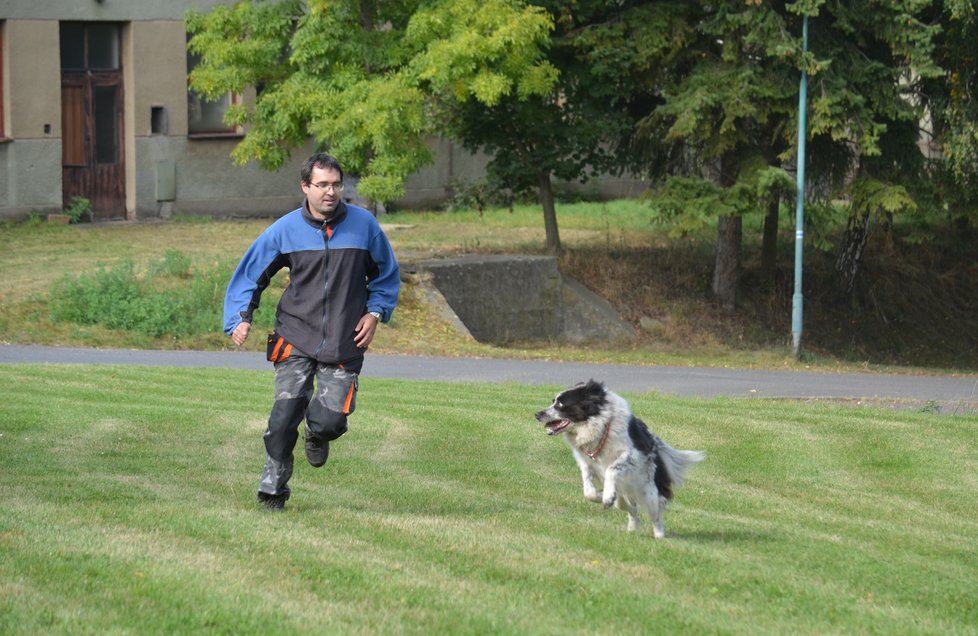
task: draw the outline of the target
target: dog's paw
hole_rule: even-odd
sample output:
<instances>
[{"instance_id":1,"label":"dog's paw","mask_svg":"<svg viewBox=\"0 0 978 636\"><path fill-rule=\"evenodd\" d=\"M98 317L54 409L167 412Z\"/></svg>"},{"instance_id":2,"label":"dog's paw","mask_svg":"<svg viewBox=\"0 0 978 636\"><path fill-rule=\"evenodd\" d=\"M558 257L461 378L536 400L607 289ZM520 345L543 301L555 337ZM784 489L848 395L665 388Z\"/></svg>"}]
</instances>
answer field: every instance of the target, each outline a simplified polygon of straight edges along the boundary
<instances>
[{"instance_id":1,"label":"dog's paw","mask_svg":"<svg viewBox=\"0 0 978 636\"><path fill-rule=\"evenodd\" d=\"M585 499L591 502L597 503L601 503L602 501L601 495L595 491L589 493L585 491L584 496Z\"/></svg>"},{"instance_id":2,"label":"dog's paw","mask_svg":"<svg viewBox=\"0 0 978 636\"><path fill-rule=\"evenodd\" d=\"M613 496L609 498L605 497L602 502L604 509L608 509L612 507L616 504L617 497Z\"/></svg>"}]
</instances>

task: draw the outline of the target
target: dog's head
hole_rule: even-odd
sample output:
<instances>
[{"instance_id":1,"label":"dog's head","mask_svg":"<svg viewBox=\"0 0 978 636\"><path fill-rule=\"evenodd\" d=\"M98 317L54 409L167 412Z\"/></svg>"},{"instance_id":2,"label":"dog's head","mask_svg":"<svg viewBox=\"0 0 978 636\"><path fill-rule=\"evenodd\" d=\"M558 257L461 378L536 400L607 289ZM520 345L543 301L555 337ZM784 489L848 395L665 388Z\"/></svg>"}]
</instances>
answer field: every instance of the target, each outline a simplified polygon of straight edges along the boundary
<instances>
[{"instance_id":1,"label":"dog's head","mask_svg":"<svg viewBox=\"0 0 978 636\"><path fill-rule=\"evenodd\" d=\"M536 413L536 419L544 424L546 430L549 435L556 435L577 424L585 422L590 418L599 414L607 402L606 391L603 384L592 380L560 392L549 407Z\"/></svg>"}]
</instances>

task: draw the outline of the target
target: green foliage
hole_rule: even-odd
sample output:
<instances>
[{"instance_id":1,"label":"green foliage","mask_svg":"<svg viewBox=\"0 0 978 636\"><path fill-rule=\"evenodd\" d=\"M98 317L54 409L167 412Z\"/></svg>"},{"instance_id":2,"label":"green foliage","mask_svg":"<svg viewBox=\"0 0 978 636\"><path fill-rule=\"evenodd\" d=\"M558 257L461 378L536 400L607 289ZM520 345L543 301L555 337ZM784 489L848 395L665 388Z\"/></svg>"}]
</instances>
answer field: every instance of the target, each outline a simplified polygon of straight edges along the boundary
<instances>
[{"instance_id":1,"label":"green foliage","mask_svg":"<svg viewBox=\"0 0 978 636\"><path fill-rule=\"evenodd\" d=\"M138 275L132 259L122 259L110 267L102 266L95 270L74 275L66 273L52 285L49 300L51 320L84 325L100 325L108 328L135 332L152 337L168 336L187 337L211 333L220 330L224 294L233 264L224 263L192 269L190 259L178 250L169 250L161 260L150 262L146 276ZM257 313L256 324L262 328L271 326L270 312ZM267 302L274 303L274 298L268 298Z\"/></svg>"},{"instance_id":2,"label":"green foliage","mask_svg":"<svg viewBox=\"0 0 978 636\"><path fill-rule=\"evenodd\" d=\"M27 220L27 224L32 227L37 227L44 223L45 219L44 215L33 209L28 212Z\"/></svg>"},{"instance_id":3,"label":"green foliage","mask_svg":"<svg viewBox=\"0 0 978 636\"><path fill-rule=\"evenodd\" d=\"M812 0L784 4L754 0L712 0L687 4L689 11L683 14L694 36L677 56L676 72L664 75L660 104L654 104L636 130L652 145L662 144L675 160L660 166L668 174L697 178L706 172L722 192L710 189L705 200L699 186L683 196L683 181L666 186L667 200L683 231L701 227L708 216L742 216L794 191L780 186L768 196L758 196L756 171L759 163L777 170L798 160L799 80L806 76L807 198L823 205L835 198L872 200L908 214L928 209L915 202L932 194L917 145L926 85L943 74L934 51L940 28L928 13L929 0L865 0L843 3ZM726 233L718 236L717 263L734 263L740 256L739 234ZM713 290L729 299L735 298L737 267L718 268ZM903 183L904 190L851 193L853 175L883 183ZM762 252L768 257L776 252L775 234L766 233ZM802 21L808 23L807 45L802 37ZM811 235L826 237L817 227Z\"/></svg>"},{"instance_id":4,"label":"green foliage","mask_svg":"<svg viewBox=\"0 0 978 636\"><path fill-rule=\"evenodd\" d=\"M451 184L452 197L447 207L447 211L453 212L458 211L476 210L481 214L493 199L493 191L485 182L473 183L457 180Z\"/></svg>"},{"instance_id":5,"label":"green foliage","mask_svg":"<svg viewBox=\"0 0 978 636\"><path fill-rule=\"evenodd\" d=\"M682 177L668 177L662 186L650 195L650 204L656 220L669 226L669 236L675 238L698 233L714 222L717 216L734 214L734 208L727 203L723 189L703 179Z\"/></svg>"},{"instance_id":6,"label":"green foliage","mask_svg":"<svg viewBox=\"0 0 978 636\"><path fill-rule=\"evenodd\" d=\"M715 222L716 218L723 216L745 216L757 213L763 202L775 197L781 197L793 192L796 186L790 177L783 169L754 164L753 168L744 168L739 181L728 188L721 187L708 180L699 178L670 176L666 178L662 186L650 191L646 196L659 222L669 225L669 235L674 238L700 233Z\"/></svg>"},{"instance_id":7,"label":"green foliage","mask_svg":"<svg viewBox=\"0 0 978 636\"><path fill-rule=\"evenodd\" d=\"M232 155L240 163L254 160L274 170L310 139L340 157L366 197L388 202L403 196L404 180L433 159L425 137L444 134L489 155L489 184L518 194L533 191L548 177L584 182L596 172L615 173L626 169L657 180L666 175L699 176L704 165L724 163L722 186L742 188L715 209L718 213L757 197L738 170L760 161L777 170L796 159L799 74L808 73L809 197L820 202L847 195L848 179L856 172L884 181L904 184L919 216L946 206L954 218L973 218L978 169L978 144L974 44L978 29L973 3L962 0L897 0L833 3L817 0L776 3L752 0L610 3L599 1L437 0L433 2L259 0L187 14L190 48L204 57L190 77L192 87L210 96L257 86L257 99L230 110L228 120L249 130ZM926 108L935 122L935 137L947 159L924 168L912 148ZM809 50L802 50L801 23L807 14L810 26Z\"/></svg>"},{"instance_id":8,"label":"green foliage","mask_svg":"<svg viewBox=\"0 0 978 636\"><path fill-rule=\"evenodd\" d=\"M304 146L311 136L319 146L338 156L348 173L359 175L358 193L381 202L403 197L404 180L433 159L425 137L442 131L431 101L472 99L486 103L524 99L548 92L556 74L539 53L552 25L544 12L507 0L421 3L338 1L278 1L240 2L232 7L217 6L207 14L191 11L187 17L190 50L202 54L202 62L190 76L191 86L210 96L228 91L241 92L248 86L260 87L255 101L229 112L230 121L249 130L231 155L239 163L255 160L268 169L278 169L288 160L292 149Z\"/></svg>"},{"instance_id":9,"label":"green foliage","mask_svg":"<svg viewBox=\"0 0 978 636\"><path fill-rule=\"evenodd\" d=\"M850 206L843 202L815 200L806 204L805 211L805 241L807 245L821 252L829 252L835 249L839 234L844 230L851 211Z\"/></svg>"},{"instance_id":10,"label":"green foliage","mask_svg":"<svg viewBox=\"0 0 978 636\"><path fill-rule=\"evenodd\" d=\"M417 53L411 61L411 74L431 87L433 94L449 94L460 102L471 98L489 107L495 106L505 97L515 95L523 99L547 94L556 80L557 70L546 59L541 59L540 50L553 27L551 18L540 8L506 0L453 0L420 7L411 20L405 34L405 44Z\"/></svg>"},{"instance_id":11,"label":"green foliage","mask_svg":"<svg viewBox=\"0 0 978 636\"><path fill-rule=\"evenodd\" d=\"M693 170L712 161L723 160L726 185L741 181L729 164L747 165L743 161L754 154L773 166L795 158L797 141L798 85L802 69L808 73L808 131L811 149L819 150L816 160L825 164L810 177L814 182L830 176L833 182L821 191L844 189L844 181L861 158L886 155L873 166L880 178L890 177L914 156L883 137L898 133L916 142L917 124L923 112L918 96L923 80L941 75L934 59L934 39L939 30L926 17L927 2L883 2L827 3L821 0L784 4L726 0L700 4L700 11L687 13L687 20L700 36L688 44L681 58L688 71L677 74L663 91L664 102L652 110L640 130L654 135L665 128L667 140L686 145L694 157ZM809 51L802 51L801 14L809 14Z\"/></svg>"},{"instance_id":12,"label":"green foliage","mask_svg":"<svg viewBox=\"0 0 978 636\"><path fill-rule=\"evenodd\" d=\"M288 67L282 64L291 30L293 17L301 11L302 3L298 0L284 0L275 2L240 2L230 6L217 4L210 13L202 13L193 9L187 12L185 19L188 33L195 34L188 44L189 50L202 56L201 63L194 68L189 78L192 87L206 97L214 99L227 92L242 93L247 89L275 79L284 79Z\"/></svg>"},{"instance_id":13,"label":"green foliage","mask_svg":"<svg viewBox=\"0 0 978 636\"><path fill-rule=\"evenodd\" d=\"M939 199L954 220L978 221L978 124L978 61L974 44L978 35L978 19L974 3L966 0L948 1L936 3L932 18L941 27L937 52L938 62L945 70L944 74L927 82L922 96L931 116L930 131L932 147L940 149L941 153L928 170L939 187Z\"/></svg>"},{"instance_id":14,"label":"green foliage","mask_svg":"<svg viewBox=\"0 0 978 636\"><path fill-rule=\"evenodd\" d=\"M854 180L850 188L852 196L852 208L854 213L881 214L891 216L897 213L905 213L914 211L917 205L904 186L886 183L872 178L862 177Z\"/></svg>"},{"instance_id":15,"label":"green foliage","mask_svg":"<svg viewBox=\"0 0 978 636\"><path fill-rule=\"evenodd\" d=\"M130 260L121 262L110 269L101 268L93 274L83 274L74 280L68 273L55 284L51 291L51 311L53 319L85 324L95 324L100 322L110 327L128 329L148 318L145 313L155 305L146 300L134 276L134 264ZM162 320L156 320L158 326L166 323ZM145 315L136 318L136 313ZM166 311L165 306L159 310Z\"/></svg>"},{"instance_id":16,"label":"green foliage","mask_svg":"<svg viewBox=\"0 0 978 636\"><path fill-rule=\"evenodd\" d=\"M518 193L537 189L541 178L552 176L569 181L587 181L594 173L615 173L629 167L644 173L649 155L633 145L636 114L649 105L661 87L660 74L670 67L674 54L689 38L689 30L679 17L685 9L673 3L611 4L587 0L570 6L560 2L534 2L547 10L556 25L547 50L549 66L559 71L552 90L539 98L517 103L484 104L472 100L452 112L450 132L471 150L489 152L491 159L488 168L491 182L505 185Z\"/></svg>"},{"instance_id":17,"label":"green foliage","mask_svg":"<svg viewBox=\"0 0 978 636\"><path fill-rule=\"evenodd\" d=\"M152 262L149 267L149 272L150 276L163 275L175 278L190 278L192 263L189 257L179 250L175 249L170 249L166 251L162 260Z\"/></svg>"},{"instance_id":18,"label":"green foliage","mask_svg":"<svg viewBox=\"0 0 978 636\"><path fill-rule=\"evenodd\" d=\"M91 217L93 212L91 200L80 196L73 197L69 206L63 210L63 213L69 217L71 223L79 223L86 215Z\"/></svg>"}]
</instances>

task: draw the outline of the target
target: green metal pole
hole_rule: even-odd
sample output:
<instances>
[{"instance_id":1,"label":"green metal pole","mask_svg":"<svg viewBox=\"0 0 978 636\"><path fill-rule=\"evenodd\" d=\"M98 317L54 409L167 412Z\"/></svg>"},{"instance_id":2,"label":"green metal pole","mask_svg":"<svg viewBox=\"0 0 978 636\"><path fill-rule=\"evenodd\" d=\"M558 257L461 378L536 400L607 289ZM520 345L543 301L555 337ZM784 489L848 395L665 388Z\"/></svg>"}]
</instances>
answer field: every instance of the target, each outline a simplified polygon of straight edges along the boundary
<instances>
[{"instance_id":1,"label":"green metal pole","mask_svg":"<svg viewBox=\"0 0 978 636\"><path fill-rule=\"evenodd\" d=\"M803 68L800 82L798 128L798 148L796 178L796 218L794 291L792 303L792 350L795 358L800 357L800 350L802 330L803 299L802 286L804 231L805 170L807 94L807 73ZM808 51L808 15L803 15L803 53Z\"/></svg>"}]
</instances>

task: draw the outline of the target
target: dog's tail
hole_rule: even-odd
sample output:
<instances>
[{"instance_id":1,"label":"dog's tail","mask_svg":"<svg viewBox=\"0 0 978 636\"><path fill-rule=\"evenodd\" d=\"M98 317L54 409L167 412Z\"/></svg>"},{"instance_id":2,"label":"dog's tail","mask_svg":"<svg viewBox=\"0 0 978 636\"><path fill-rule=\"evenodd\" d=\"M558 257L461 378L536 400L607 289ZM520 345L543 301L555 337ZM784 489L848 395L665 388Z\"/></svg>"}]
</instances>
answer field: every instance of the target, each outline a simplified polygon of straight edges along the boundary
<instances>
[{"instance_id":1,"label":"dog's tail","mask_svg":"<svg viewBox=\"0 0 978 636\"><path fill-rule=\"evenodd\" d=\"M679 486L683 484L687 470L694 465L705 459L705 453L701 451L683 450L674 449L670 445L660 438L658 441L658 453L664 467L671 481L673 486Z\"/></svg>"}]
</instances>

